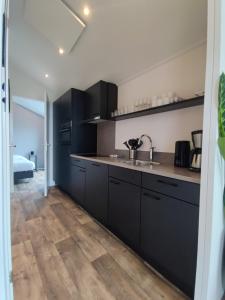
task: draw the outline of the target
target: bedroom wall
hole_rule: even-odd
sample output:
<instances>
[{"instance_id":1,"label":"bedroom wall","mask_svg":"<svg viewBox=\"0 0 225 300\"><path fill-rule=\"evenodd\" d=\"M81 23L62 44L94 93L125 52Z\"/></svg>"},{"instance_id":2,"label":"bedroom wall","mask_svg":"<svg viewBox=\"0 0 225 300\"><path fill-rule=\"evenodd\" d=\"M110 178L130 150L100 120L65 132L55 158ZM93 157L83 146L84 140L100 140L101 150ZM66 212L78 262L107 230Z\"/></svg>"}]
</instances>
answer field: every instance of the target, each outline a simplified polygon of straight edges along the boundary
<instances>
[{"instance_id":1,"label":"bedroom wall","mask_svg":"<svg viewBox=\"0 0 225 300\"><path fill-rule=\"evenodd\" d=\"M29 152L33 150L37 154L38 162L38 168L44 168L44 122L43 117L40 116L14 103L13 106L13 140L16 147L14 151L14 155L15 154L21 155L28 158Z\"/></svg>"},{"instance_id":2,"label":"bedroom wall","mask_svg":"<svg viewBox=\"0 0 225 300\"><path fill-rule=\"evenodd\" d=\"M10 80L11 96L16 96L34 99L43 99L44 101L44 96L46 88L44 87L42 83L33 78L22 70L10 60L9 65L9 76ZM58 95L56 95L54 91L48 89L47 91L50 101L50 110L48 119L49 137L49 142L51 146L53 143L53 122L52 105L52 101L56 99ZM54 186L53 175L53 147L49 147L48 164L48 180L49 186ZM11 128L15 127L12 124ZM11 125L13 122L11 119ZM11 142L14 143L14 141Z\"/></svg>"}]
</instances>

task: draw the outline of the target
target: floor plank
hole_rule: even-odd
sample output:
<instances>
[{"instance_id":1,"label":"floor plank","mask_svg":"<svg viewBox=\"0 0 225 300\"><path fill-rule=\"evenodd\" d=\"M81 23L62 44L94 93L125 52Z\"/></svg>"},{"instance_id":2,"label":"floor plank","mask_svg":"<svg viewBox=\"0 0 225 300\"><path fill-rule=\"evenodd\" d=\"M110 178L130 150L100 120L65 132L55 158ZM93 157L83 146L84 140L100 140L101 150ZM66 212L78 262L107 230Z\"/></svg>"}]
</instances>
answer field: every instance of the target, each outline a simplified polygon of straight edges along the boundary
<instances>
[{"instance_id":1,"label":"floor plank","mask_svg":"<svg viewBox=\"0 0 225 300\"><path fill-rule=\"evenodd\" d=\"M48 200L44 197L37 205L39 206L40 214L42 218L44 226L45 235L47 236L48 240L50 240L53 242L57 242L67 238L70 236L68 231L63 225L53 211L50 205L48 205Z\"/></svg>"},{"instance_id":2,"label":"floor plank","mask_svg":"<svg viewBox=\"0 0 225 300\"><path fill-rule=\"evenodd\" d=\"M78 291L76 287L72 281L66 268L53 242L48 240L45 234L44 227L45 225L41 217L38 219L31 220L27 223L27 227L29 232L37 262L40 273L44 286L45 292L49 300L57 300L66 299L70 300L75 299L79 299Z\"/></svg>"},{"instance_id":3,"label":"floor plank","mask_svg":"<svg viewBox=\"0 0 225 300\"><path fill-rule=\"evenodd\" d=\"M93 219L85 212L77 206L73 206L75 207L72 209L73 216L74 215L80 224L83 225L93 221Z\"/></svg>"},{"instance_id":4,"label":"floor plank","mask_svg":"<svg viewBox=\"0 0 225 300\"><path fill-rule=\"evenodd\" d=\"M178 292L165 281L163 280L145 265L142 260L121 242L115 238L99 225L95 223L89 223L85 225L85 229L89 231L104 247L107 251L115 260L129 275L148 295L152 295L156 300L160 299L173 300L178 300L187 299L182 293Z\"/></svg>"},{"instance_id":5,"label":"floor plank","mask_svg":"<svg viewBox=\"0 0 225 300\"><path fill-rule=\"evenodd\" d=\"M101 276L105 284L110 291L113 296L117 299L124 300L132 299L143 300L156 300L150 296L144 293L141 289L115 261L109 254L102 256L93 262L93 264L96 269ZM119 284L115 285L112 285L112 282L116 282L115 281Z\"/></svg>"},{"instance_id":6,"label":"floor plank","mask_svg":"<svg viewBox=\"0 0 225 300\"><path fill-rule=\"evenodd\" d=\"M81 299L90 300L94 299L103 300L108 300L115 299L107 290L101 279L99 275L92 266L89 262L73 239L68 239L66 240L56 244L56 246L67 268L72 279L78 288Z\"/></svg>"},{"instance_id":7,"label":"floor plank","mask_svg":"<svg viewBox=\"0 0 225 300\"><path fill-rule=\"evenodd\" d=\"M89 261L93 261L99 257L107 253L105 249L97 240L93 235L84 228L80 227L81 228L77 228L77 229L72 236L72 237L77 243L78 244L85 255L89 260Z\"/></svg>"},{"instance_id":8,"label":"floor plank","mask_svg":"<svg viewBox=\"0 0 225 300\"><path fill-rule=\"evenodd\" d=\"M23 209L21 205L20 200L18 197L14 197L13 201L12 202L11 208L12 224L11 228L12 230L12 235L11 233L12 239L12 245L28 240L28 236L26 230L25 215L24 217Z\"/></svg>"},{"instance_id":9,"label":"floor plank","mask_svg":"<svg viewBox=\"0 0 225 300\"><path fill-rule=\"evenodd\" d=\"M70 232L75 232L76 228L80 226L80 224L76 219L70 209L67 208L60 203L55 204L51 205L51 208L64 227Z\"/></svg>"},{"instance_id":10,"label":"floor plank","mask_svg":"<svg viewBox=\"0 0 225 300\"><path fill-rule=\"evenodd\" d=\"M25 218L25 220L29 220L38 217L39 213L39 212L34 202L37 199L39 199L43 197L40 193L33 193L27 192L26 195L23 196L21 203L24 212Z\"/></svg>"},{"instance_id":11,"label":"floor plank","mask_svg":"<svg viewBox=\"0 0 225 300\"><path fill-rule=\"evenodd\" d=\"M13 276L14 296L15 300L26 300L24 299L41 300L39 299L47 300L46 294L44 292L43 284L40 275L36 260L30 240L25 241L25 242L15 245L12 250L13 256Z\"/></svg>"}]
</instances>

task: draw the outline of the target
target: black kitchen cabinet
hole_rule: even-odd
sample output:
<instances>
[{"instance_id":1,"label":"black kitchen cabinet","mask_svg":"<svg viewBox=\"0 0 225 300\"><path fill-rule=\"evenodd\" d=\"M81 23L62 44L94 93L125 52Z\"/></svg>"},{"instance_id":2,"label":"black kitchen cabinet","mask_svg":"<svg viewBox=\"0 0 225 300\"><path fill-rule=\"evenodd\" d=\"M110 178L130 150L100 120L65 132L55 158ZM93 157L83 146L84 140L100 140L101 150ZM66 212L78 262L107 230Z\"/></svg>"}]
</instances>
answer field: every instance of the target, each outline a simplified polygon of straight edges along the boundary
<instances>
[{"instance_id":1,"label":"black kitchen cabinet","mask_svg":"<svg viewBox=\"0 0 225 300\"><path fill-rule=\"evenodd\" d=\"M110 229L119 236L132 247L137 248L139 244L140 216L140 204L141 188L135 185L128 183L122 181L111 177L109 177L109 198L108 219Z\"/></svg>"},{"instance_id":2,"label":"black kitchen cabinet","mask_svg":"<svg viewBox=\"0 0 225 300\"><path fill-rule=\"evenodd\" d=\"M56 181L58 186L64 191L67 193L70 193L70 156L71 150L70 146L63 145L65 146L58 147L57 153L58 159L57 163L55 167L56 169L57 167L57 174L55 178Z\"/></svg>"},{"instance_id":3,"label":"black kitchen cabinet","mask_svg":"<svg viewBox=\"0 0 225 300\"><path fill-rule=\"evenodd\" d=\"M111 166L109 166L109 176L112 177L116 178L129 183L141 186L141 172L134 170L129 169L121 167Z\"/></svg>"},{"instance_id":4,"label":"black kitchen cabinet","mask_svg":"<svg viewBox=\"0 0 225 300\"><path fill-rule=\"evenodd\" d=\"M84 206L85 200L85 195L86 177L86 171L85 169L80 167L73 164L71 164L71 168L70 187L70 193L72 197L76 202L82 206Z\"/></svg>"},{"instance_id":5,"label":"black kitchen cabinet","mask_svg":"<svg viewBox=\"0 0 225 300\"><path fill-rule=\"evenodd\" d=\"M143 173L142 178L142 186L148 189L176 198L183 200L192 204L199 205L200 191L200 185L195 183L187 182L180 180L175 179L151 174Z\"/></svg>"},{"instance_id":6,"label":"black kitchen cabinet","mask_svg":"<svg viewBox=\"0 0 225 300\"><path fill-rule=\"evenodd\" d=\"M85 124L81 122L84 118L87 101L87 93L73 89L72 90L72 104L71 108L72 112L72 136L71 140L72 144L72 153L81 154L95 154L97 150L97 126L94 124Z\"/></svg>"},{"instance_id":7,"label":"black kitchen cabinet","mask_svg":"<svg viewBox=\"0 0 225 300\"><path fill-rule=\"evenodd\" d=\"M104 224L108 223L107 222L108 197L108 165L88 161L86 167L87 167L86 182L86 193L85 206L88 211L98 220Z\"/></svg>"},{"instance_id":8,"label":"black kitchen cabinet","mask_svg":"<svg viewBox=\"0 0 225 300\"><path fill-rule=\"evenodd\" d=\"M95 84L86 90L87 95L86 110L86 114L85 119L88 121L92 121L92 122L104 119L109 119L111 116L111 112L115 110L117 107L117 97L118 89L116 85L112 83L109 83L104 81L100 81Z\"/></svg>"},{"instance_id":9,"label":"black kitchen cabinet","mask_svg":"<svg viewBox=\"0 0 225 300\"><path fill-rule=\"evenodd\" d=\"M194 293L196 266L198 233L198 218L199 210L197 206L145 189L143 188L141 202L141 226L140 235L141 250L144 256L149 262L149 263L166 276L190 296L192 297Z\"/></svg>"},{"instance_id":10,"label":"black kitchen cabinet","mask_svg":"<svg viewBox=\"0 0 225 300\"><path fill-rule=\"evenodd\" d=\"M83 120L85 113L85 108L87 96L85 92L75 89L71 89L53 103L53 144L54 166L54 179L56 184L67 193L70 193L71 172L70 171L70 155L73 153L80 154L84 154L88 153L95 154L97 147L97 129L96 125L90 124L81 124L81 120Z\"/></svg>"},{"instance_id":11,"label":"black kitchen cabinet","mask_svg":"<svg viewBox=\"0 0 225 300\"><path fill-rule=\"evenodd\" d=\"M84 159L75 157L71 157L71 164L82 168L86 168L86 166L88 162Z\"/></svg>"}]
</instances>

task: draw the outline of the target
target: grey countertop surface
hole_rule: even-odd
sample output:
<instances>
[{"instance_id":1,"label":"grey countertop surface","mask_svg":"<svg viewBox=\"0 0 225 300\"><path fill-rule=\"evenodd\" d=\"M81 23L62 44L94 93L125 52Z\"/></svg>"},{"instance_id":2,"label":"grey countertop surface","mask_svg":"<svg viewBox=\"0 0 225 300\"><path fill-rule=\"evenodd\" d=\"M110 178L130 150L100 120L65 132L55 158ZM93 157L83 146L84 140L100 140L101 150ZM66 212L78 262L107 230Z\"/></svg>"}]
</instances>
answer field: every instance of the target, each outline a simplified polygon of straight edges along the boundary
<instances>
[{"instance_id":1,"label":"grey countertop surface","mask_svg":"<svg viewBox=\"0 0 225 300\"><path fill-rule=\"evenodd\" d=\"M192 172L187 169L183 168L174 167L173 165L164 164L156 165L138 166L125 163L125 159L117 158L103 157L99 156L89 157L79 155L71 154L71 158L72 157L79 159L82 159L95 162L104 163L110 165L121 167L129 169L147 173L168 177L176 179L194 183L200 184L200 174L198 173Z\"/></svg>"}]
</instances>

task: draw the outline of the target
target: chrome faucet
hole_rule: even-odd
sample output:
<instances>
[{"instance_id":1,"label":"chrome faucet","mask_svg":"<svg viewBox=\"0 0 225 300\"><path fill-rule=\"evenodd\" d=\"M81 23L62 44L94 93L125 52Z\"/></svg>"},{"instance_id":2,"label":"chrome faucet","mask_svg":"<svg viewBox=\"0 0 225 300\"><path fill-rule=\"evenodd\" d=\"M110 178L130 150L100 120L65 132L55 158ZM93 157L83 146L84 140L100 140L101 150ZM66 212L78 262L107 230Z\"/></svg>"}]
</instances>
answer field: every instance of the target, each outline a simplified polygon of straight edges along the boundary
<instances>
[{"instance_id":1,"label":"chrome faucet","mask_svg":"<svg viewBox=\"0 0 225 300\"><path fill-rule=\"evenodd\" d=\"M143 134L139 139L139 141L143 141L141 140L145 137L149 140L150 144L149 154L149 158L150 162L153 162L153 158L154 150L155 147L152 146L152 140L150 136L145 134Z\"/></svg>"}]
</instances>

